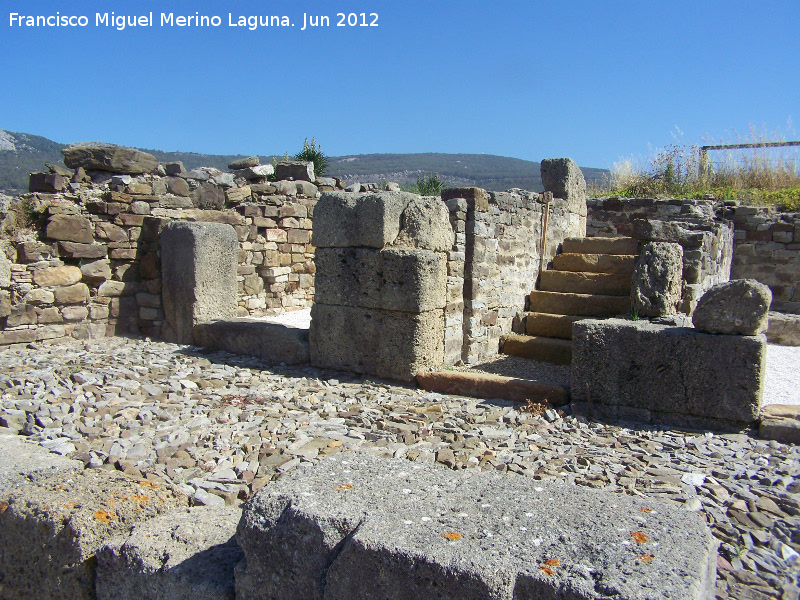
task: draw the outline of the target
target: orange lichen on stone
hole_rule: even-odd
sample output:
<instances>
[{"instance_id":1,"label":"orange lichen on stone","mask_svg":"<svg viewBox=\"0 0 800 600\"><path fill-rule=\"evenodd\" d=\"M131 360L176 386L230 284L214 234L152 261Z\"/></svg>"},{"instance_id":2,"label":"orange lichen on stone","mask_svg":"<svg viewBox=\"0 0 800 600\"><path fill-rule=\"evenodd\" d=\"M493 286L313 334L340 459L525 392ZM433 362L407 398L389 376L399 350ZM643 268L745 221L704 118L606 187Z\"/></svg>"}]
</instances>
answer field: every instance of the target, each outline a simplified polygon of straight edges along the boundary
<instances>
[{"instance_id":1,"label":"orange lichen on stone","mask_svg":"<svg viewBox=\"0 0 800 600\"><path fill-rule=\"evenodd\" d=\"M138 482L140 486L147 486L151 488L152 489L157 489L158 485L151 482L147 480L142 480Z\"/></svg>"},{"instance_id":2,"label":"orange lichen on stone","mask_svg":"<svg viewBox=\"0 0 800 600\"><path fill-rule=\"evenodd\" d=\"M652 509L644 507L640 509L640 512L644 513L648 513L652 512Z\"/></svg>"},{"instance_id":3,"label":"orange lichen on stone","mask_svg":"<svg viewBox=\"0 0 800 600\"><path fill-rule=\"evenodd\" d=\"M631 536L635 542L641 544L646 542L649 540L649 536L644 533L639 531L631 532Z\"/></svg>"},{"instance_id":4,"label":"orange lichen on stone","mask_svg":"<svg viewBox=\"0 0 800 600\"><path fill-rule=\"evenodd\" d=\"M349 490L353 489L354 486L350 484L342 484L344 485L339 485L334 487L334 490L337 491Z\"/></svg>"},{"instance_id":5,"label":"orange lichen on stone","mask_svg":"<svg viewBox=\"0 0 800 600\"><path fill-rule=\"evenodd\" d=\"M115 513L103 510L97 510L94 514L95 519L101 522L107 523L117 518Z\"/></svg>"},{"instance_id":6,"label":"orange lichen on stone","mask_svg":"<svg viewBox=\"0 0 800 600\"><path fill-rule=\"evenodd\" d=\"M130 497L130 500L138 503L139 504L147 504L149 501L149 496L142 494L140 495L134 495Z\"/></svg>"},{"instance_id":7,"label":"orange lichen on stone","mask_svg":"<svg viewBox=\"0 0 800 600\"><path fill-rule=\"evenodd\" d=\"M462 538L462 534L455 532L449 532L447 533L441 534L441 537L445 538L451 541L456 541Z\"/></svg>"},{"instance_id":8,"label":"orange lichen on stone","mask_svg":"<svg viewBox=\"0 0 800 600\"><path fill-rule=\"evenodd\" d=\"M638 557L638 560L646 564L649 564L654 558L654 556L647 554L643 554Z\"/></svg>"},{"instance_id":9,"label":"orange lichen on stone","mask_svg":"<svg viewBox=\"0 0 800 600\"><path fill-rule=\"evenodd\" d=\"M540 566L539 569L543 571L545 574L550 575L554 575L555 571L552 569L546 566Z\"/></svg>"},{"instance_id":10,"label":"orange lichen on stone","mask_svg":"<svg viewBox=\"0 0 800 600\"><path fill-rule=\"evenodd\" d=\"M2 513L6 511L9 507L10 506L6 503L0 503L0 513Z\"/></svg>"},{"instance_id":11,"label":"orange lichen on stone","mask_svg":"<svg viewBox=\"0 0 800 600\"><path fill-rule=\"evenodd\" d=\"M556 567L561 566L560 560L558 559L547 559L549 560L545 561L545 565L551 567Z\"/></svg>"}]
</instances>

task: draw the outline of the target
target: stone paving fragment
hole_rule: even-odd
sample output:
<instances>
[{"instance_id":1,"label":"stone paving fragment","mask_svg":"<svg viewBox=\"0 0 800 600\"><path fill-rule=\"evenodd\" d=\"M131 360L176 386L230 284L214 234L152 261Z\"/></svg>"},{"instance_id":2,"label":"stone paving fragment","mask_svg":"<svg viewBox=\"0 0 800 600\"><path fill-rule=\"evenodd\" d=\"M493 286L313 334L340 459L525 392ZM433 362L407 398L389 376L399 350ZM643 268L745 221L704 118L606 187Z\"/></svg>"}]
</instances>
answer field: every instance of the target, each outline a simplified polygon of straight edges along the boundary
<instances>
[{"instance_id":1,"label":"stone paving fragment","mask_svg":"<svg viewBox=\"0 0 800 600\"><path fill-rule=\"evenodd\" d=\"M720 556L732 569L718 568L717 592L720 598L740 598L744 593L763 594L762 587L740 573L755 575L775 593L791 599L800 585L800 563L791 552L800 553L800 454L798 446L760 439L754 432L726 434L591 422L550 407L441 394L337 372L304 367L269 367L259 359L165 343L109 338L56 345L37 344L0 350L0 425L31 447L50 451L54 461L67 449L65 457L80 460L85 468L120 471L157 485L174 484L197 504L237 506L272 481L325 457L354 449L424 464L438 462L455 469L489 470L540 480L553 480L684 507L703 516L720 544Z\"/></svg>"}]
</instances>

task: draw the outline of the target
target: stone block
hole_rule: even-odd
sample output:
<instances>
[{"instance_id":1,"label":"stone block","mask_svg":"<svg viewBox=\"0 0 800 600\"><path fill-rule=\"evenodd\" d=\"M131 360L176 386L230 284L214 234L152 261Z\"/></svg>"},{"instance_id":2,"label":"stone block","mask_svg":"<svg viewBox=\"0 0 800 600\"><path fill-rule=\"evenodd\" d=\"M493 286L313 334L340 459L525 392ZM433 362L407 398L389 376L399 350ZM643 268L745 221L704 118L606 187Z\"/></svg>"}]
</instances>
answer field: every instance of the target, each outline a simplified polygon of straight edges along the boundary
<instances>
[{"instance_id":1,"label":"stone block","mask_svg":"<svg viewBox=\"0 0 800 600\"><path fill-rule=\"evenodd\" d=\"M309 334L311 364L319 367L340 369L410 382L420 370L443 364L444 315L442 310L433 310L416 314L321 304L317 301L312 307L312 320Z\"/></svg>"},{"instance_id":2,"label":"stone block","mask_svg":"<svg viewBox=\"0 0 800 600\"><path fill-rule=\"evenodd\" d=\"M772 298L772 293L769 287L753 279L740 279L717 284L704 293L698 302L691 319L696 329L710 333L750 335L759 335L768 329L768 313Z\"/></svg>"},{"instance_id":3,"label":"stone block","mask_svg":"<svg viewBox=\"0 0 800 600\"><path fill-rule=\"evenodd\" d=\"M53 290L55 301L60 304L78 304L86 302L89 300L89 290L87 285L83 283L79 283L68 286L55 287Z\"/></svg>"},{"instance_id":4,"label":"stone block","mask_svg":"<svg viewBox=\"0 0 800 600\"><path fill-rule=\"evenodd\" d=\"M55 193L63 191L67 187L68 179L63 176L56 173L44 172L37 172L35 173L30 173L29 180L29 192Z\"/></svg>"},{"instance_id":5,"label":"stone block","mask_svg":"<svg viewBox=\"0 0 800 600\"><path fill-rule=\"evenodd\" d=\"M222 188L210 183L203 183L191 193L192 204L197 208L204 210L222 210L225 205L225 195Z\"/></svg>"},{"instance_id":6,"label":"stone block","mask_svg":"<svg viewBox=\"0 0 800 600\"><path fill-rule=\"evenodd\" d=\"M29 442L23 436L11 435L0 435L0 495L7 493L14 490L38 484L54 476L65 473L75 473L83 470L83 464L79 461L70 459L53 453L37 444Z\"/></svg>"},{"instance_id":7,"label":"stone block","mask_svg":"<svg viewBox=\"0 0 800 600\"><path fill-rule=\"evenodd\" d=\"M64 321L71 322L78 322L87 319L89 312L87 306L66 306L61 309L61 314Z\"/></svg>"},{"instance_id":8,"label":"stone block","mask_svg":"<svg viewBox=\"0 0 800 600\"><path fill-rule=\"evenodd\" d=\"M4 248L0 245L0 288L8 288L11 284L11 262L6 256L4 251L3 253Z\"/></svg>"},{"instance_id":9,"label":"stone block","mask_svg":"<svg viewBox=\"0 0 800 600\"><path fill-rule=\"evenodd\" d=\"M419 197L411 199L402 214L401 219L401 229L396 239L393 243L394 246L427 249L440 252L446 252L452 249L454 241L454 233L450 224L447 206L438 197Z\"/></svg>"},{"instance_id":10,"label":"stone block","mask_svg":"<svg viewBox=\"0 0 800 600\"><path fill-rule=\"evenodd\" d=\"M84 280L91 283L101 283L107 280L111 279L112 275L110 267L110 261L106 259L88 262L84 262L80 268Z\"/></svg>"},{"instance_id":11,"label":"stone block","mask_svg":"<svg viewBox=\"0 0 800 600\"><path fill-rule=\"evenodd\" d=\"M235 569L236 597L249 600L330 599L365 599L532 600L624 598L637 599L673 598L706 600L714 597L718 543L699 514L657 502L567 484L470 469L455 471L436 465L423 465L399 459L382 459L366 453L349 453L327 458L312 467L301 467L260 490L245 506L236 537L246 559Z\"/></svg>"},{"instance_id":12,"label":"stone block","mask_svg":"<svg viewBox=\"0 0 800 600\"><path fill-rule=\"evenodd\" d=\"M196 324L215 320L235 318L237 302L236 270L239 245L236 233L232 226L215 223L196 223L174 222L166 225L161 235L162 278L164 311L166 315L164 326L164 339L180 343L193 343L193 329Z\"/></svg>"},{"instance_id":13,"label":"stone block","mask_svg":"<svg viewBox=\"0 0 800 600\"><path fill-rule=\"evenodd\" d=\"M457 199L464 199L466 204L462 205L457 203L452 205L457 209L484 212L488 211L488 197L486 191L480 188L474 187L466 188L449 188L442 191L441 196L442 200L447 203Z\"/></svg>"},{"instance_id":14,"label":"stone block","mask_svg":"<svg viewBox=\"0 0 800 600\"><path fill-rule=\"evenodd\" d=\"M675 314L677 306L681 299L682 292L683 250L678 243L652 242L644 245L637 260L631 283L631 296L632 308L642 316L653 317Z\"/></svg>"},{"instance_id":15,"label":"stone block","mask_svg":"<svg viewBox=\"0 0 800 600\"><path fill-rule=\"evenodd\" d=\"M314 166L312 161L284 161L278 163L275 167L275 173L276 179L280 181L285 180L299 180L311 182L315 182Z\"/></svg>"},{"instance_id":16,"label":"stone block","mask_svg":"<svg viewBox=\"0 0 800 600\"><path fill-rule=\"evenodd\" d=\"M541 160L540 167L542 183L545 190L553 193L554 197L566 200L570 211L583 216L587 216L587 209L586 204L587 196L585 179L579 166L571 158L558 158Z\"/></svg>"},{"instance_id":17,"label":"stone block","mask_svg":"<svg viewBox=\"0 0 800 600\"><path fill-rule=\"evenodd\" d=\"M787 444L800 444L800 406L794 405L780 405L776 404L767 406L762 409L759 427L759 435L764 438Z\"/></svg>"},{"instance_id":18,"label":"stone block","mask_svg":"<svg viewBox=\"0 0 800 600\"><path fill-rule=\"evenodd\" d=\"M50 217L45 228L45 236L50 239L75 242L86 244L92 244L94 241L93 233L94 229L90 221L83 216L77 215L56 214Z\"/></svg>"},{"instance_id":19,"label":"stone block","mask_svg":"<svg viewBox=\"0 0 800 600\"><path fill-rule=\"evenodd\" d=\"M108 255L108 250L106 244L86 244L74 242L68 242L60 241L58 243L59 255L63 257L74 258L86 258L91 259L104 258Z\"/></svg>"},{"instance_id":20,"label":"stone block","mask_svg":"<svg viewBox=\"0 0 800 600\"><path fill-rule=\"evenodd\" d=\"M324 304L412 312L416 313L443 308L446 302L446 262L444 254L431 251L393 248L379 251L366 248L319 248L315 255L316 274L315 297L316 301Z\"/></svg>"},{"instance_id":21,"label":"stone block","mask_svg":"<svg viewBox=\"0 0 800 600\"><path fill-rule=\"evenodd\" d=\"M767 339L770 343L791 346L800 346L800 315L788 314L770 311L768 318L768 328L766 332Z\"/></svg>"},{"instance_id":22,"label":"stone block","mask_svg":"<svg viewBox=\"0 0 800 600\"><path fill-rule=\"evenodd\" d=\"M194 340L196 345L243 355L260 357L271 364L305 364L309 362L309 339L308 330L276 324L254 319L236 318L237 319L197 324L194 329Z\"/></svg>"},{"instance_id":23,"label":"stone block","mask_svg":"<svg viewBox=\"0 0 800 600\"><path fill-rule=\"evenodd\" d=\"M235 541L234 536L241 514L241 509L236 507L194 507L160 516L135 526L129 536L118 538L101 547L97 553L96 588L97 600L158 600L166 598L173 600L234 600L234 567L242 557L242 552Z\"/></svg>"},{"instance_id":24,"label":"stone block","mask_svg":"<svg viewBox=\"0 0 800 600\"><path fill-rule=\"evenodd\" d=\"M586 404L590 402L596 414L613 418L625 416L626 410L636 411L654 421L677 425L729 429L741 428L756 421L763 396L766 354L766 340L764 336L717 335L704 333L689 327L676 327L641 321L614 319L602 321L589 319L576 322L573 326L571 393L573 402Z\"/></svg>"},{"instance_id":25,"label":"stone block","mask_svg":"<svg viewBox=\"0 0 800 600\"><path fill-rule=\"evenodd\" d=\"M251 198L251 190L249 186L242 186L244 187L232 188L225 191L225 196L227 204L238 204L247 201Z\"/></svg>"},{"instance_id":26,"label":"stone block","mask_svg":"<svg viewBox=\"0 0 800 600\"><path fill-rule=\"evenodd\" d=\"M72 266L61 266L59 267L51 267L35 270L33 273L33 282L37 285L42 287L59 286L67 286L72 285L81 281L82 275L81 271L78 267Z\"/></svg>"},{"instance_id":27,"label":"stone block","mask_svg":"<svg viewBox=\"0 0 800 600\"><path fill-rule=\"evenodd\" d=\"M100 285L98 289L98 297L108 297L131 296L140 291L142 285L138 282L127 282L111 280L107 280Z\"/></svg>"},{"instance_id":28,"label":"stone block","mask_svg":"<svg viewBox=\"0 0 800 600\"><path fill-rule=\"evenodd\" d=\"M135 175L155 171L158 166L158 161L153 155L136 149L104 143L90 143L86 144L78 144L62 149L64 157L64 164L70 168L76 168L81 167L86 170L97 170L115 173Z\"/></svg>"},{"instance_id":29,"label":"stone block","mask_svg":"<svg viewBox=\"0 0 800 600\"><path fill-rule=\"evenodd\" d=\"M316 247L359 247L380 248L393 244L401 230L401 217L409 203L419 196L403 192L388 192L376 194L355 194L343 192L326 192L320 198L315 208L313 239Z\"/></svg>"},{"instance_id":30,"label":"stone block","mask_svg":"<svg viewBox=\"0 0 800 600\"><path fill-rule=\"evenodd\" d=\"M228 169L233 170L238 170L245 169L249 167L254 167L259 165L260 161L259 156L248 156L235 160L228 164Z\"/></svg>"},{"instance_id":31,"label":"stone block","mask_svg":"<svg viewBox=\"0 0 800 600\"><path fill-rule=\"evenodd\" d=\"M4 508L0 530L0 578L3 596L10 598L37 598L94 599L95 553L100 546L114 537L128 533L136 523L188 504L188 498L170 488L132 479L120 473L101 470L68 471L49 478L35 485L29 485L6 492L3 499Z\"/></svg>"}]
</instances>

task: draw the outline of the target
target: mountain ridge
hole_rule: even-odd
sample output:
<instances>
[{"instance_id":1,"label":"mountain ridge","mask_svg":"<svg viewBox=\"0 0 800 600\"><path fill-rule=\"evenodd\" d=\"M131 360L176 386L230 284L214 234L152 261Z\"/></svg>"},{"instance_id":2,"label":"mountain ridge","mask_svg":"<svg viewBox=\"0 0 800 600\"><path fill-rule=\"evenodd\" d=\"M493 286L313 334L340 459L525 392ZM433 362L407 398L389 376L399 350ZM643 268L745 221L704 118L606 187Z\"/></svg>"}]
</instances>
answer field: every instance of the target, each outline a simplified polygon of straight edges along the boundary
<instances>
[{"instance_id":1,"label":"mountain ridge","mask_svg":"<svg viewBox=\"0 0 800 600\"><path fill-rule=\"evenodd\" d=\"M536 191L543 191L538 162L502 156L484 154L427 152L423 153L377 153L327 157L330 164L325 175L342 178L349 183L394 181L404 186L413 186L420 176L438 173L443 182L450 187L476 186L492 191L502 191L512 188L521 188ZM0 193L12 195L27 192L28 173L45 169L45 163L63 165L61 149L68 146L41 136L0 129ZM245 155L223 155L138 148L153 155L161 162L181 161L187 169L203 166L225 170L230 162ZM608 171L603 169L581 167L587 182L599 181L608 176ZM274 155L260 155L262 165L272 161Z\"/></svg>"}]
</instances>

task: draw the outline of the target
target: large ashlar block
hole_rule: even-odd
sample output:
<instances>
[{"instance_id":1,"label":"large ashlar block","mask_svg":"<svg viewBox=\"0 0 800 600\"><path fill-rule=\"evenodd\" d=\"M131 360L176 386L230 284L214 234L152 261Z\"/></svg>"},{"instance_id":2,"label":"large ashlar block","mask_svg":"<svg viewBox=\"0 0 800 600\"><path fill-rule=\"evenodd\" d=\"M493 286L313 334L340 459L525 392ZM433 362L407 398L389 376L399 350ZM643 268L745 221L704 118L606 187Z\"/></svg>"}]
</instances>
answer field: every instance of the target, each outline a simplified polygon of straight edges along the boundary
<instances>
[{"instance_id":1,"label":"large ashlar block","mask_svg":"<svg viewBox=\"0 0 800 600\"><path fill-rule=\"evenodd\" d=\"M339 454L308 467L301 467L260 490L246 505L235 536L246 558L234 569L237 600L342 600L346 599L485 600L549 600L654 599L711 600L714 595L718 543L699 514L655 501L551 481L540 481L476 469L452 470L357 452Z\"/></svg>"},{"instance_id":2,"label":"large ashlar block","mask_svg":"<svg viewBox=\"0 0 800 600\"><path fill-rule=\"evenodd\" d=\"M365 248L319 248L316 253L315 300L321 304L391 310L417 313L444 308L446 301L446 256L429 250L407 249L387 249L379 251Z\"/></svg>"},{"instance_id":3,"label":"large ashlar block","mask_svg":"<svg viewBox=\"0 0 800 600\"><path fill-rule=\"evenodd\" d=\"M373 194L358 194L339 192L327 192L322 195L314 210L314 245L319 248L332 247L357 247L382 248L392 245L425 249L443 252L451 249L453 242L453 234L446 205L439 198L423 197L404 192L388 192Z\"/></svg>"},{"instance_id":4,"label":"large ashlar block","mask_svg":"<svg viewBox=\"0 0 800 600\"><path fill-rule=\"evenodd\" d=\"M740 429L757 420L763 396L766 354L766 340L764 336L719 335L700 332L690 327L676 327L641 321L586 319L573 324L573 358L570 390L572 398L578 409L590 409L598 416L665 423L683 426L729 429Z\"/></svg>"},{"instance_id":5,"label":"large ashlar block","mask_svg":"<svg viewBox=\"0 0 800 600\"><path fill-rule=\"evenodd\" d=\"M338 306L315 303L311 312L312 320L309 334L311 362L316 367L339 369L405 381L413 381L416 373L425 368L442 364L444 356L444 311L439 309L417 314Z\"/></svg>"},{"instance_id":6,"label":"large ashlar block","mask_svg":"<svg viewBox=\"0 0 800 600\"><path fill-rule=\"evenodd\" d=\"M193 329L196 324L218 320L235 319L237 306L237 281L238 239L234 228L228 224L197 222L174 222L166 225L161 235L163 301L165 316L163 336L166 341L189 344L194 343Z\"/></svg>"}]
</instances>

